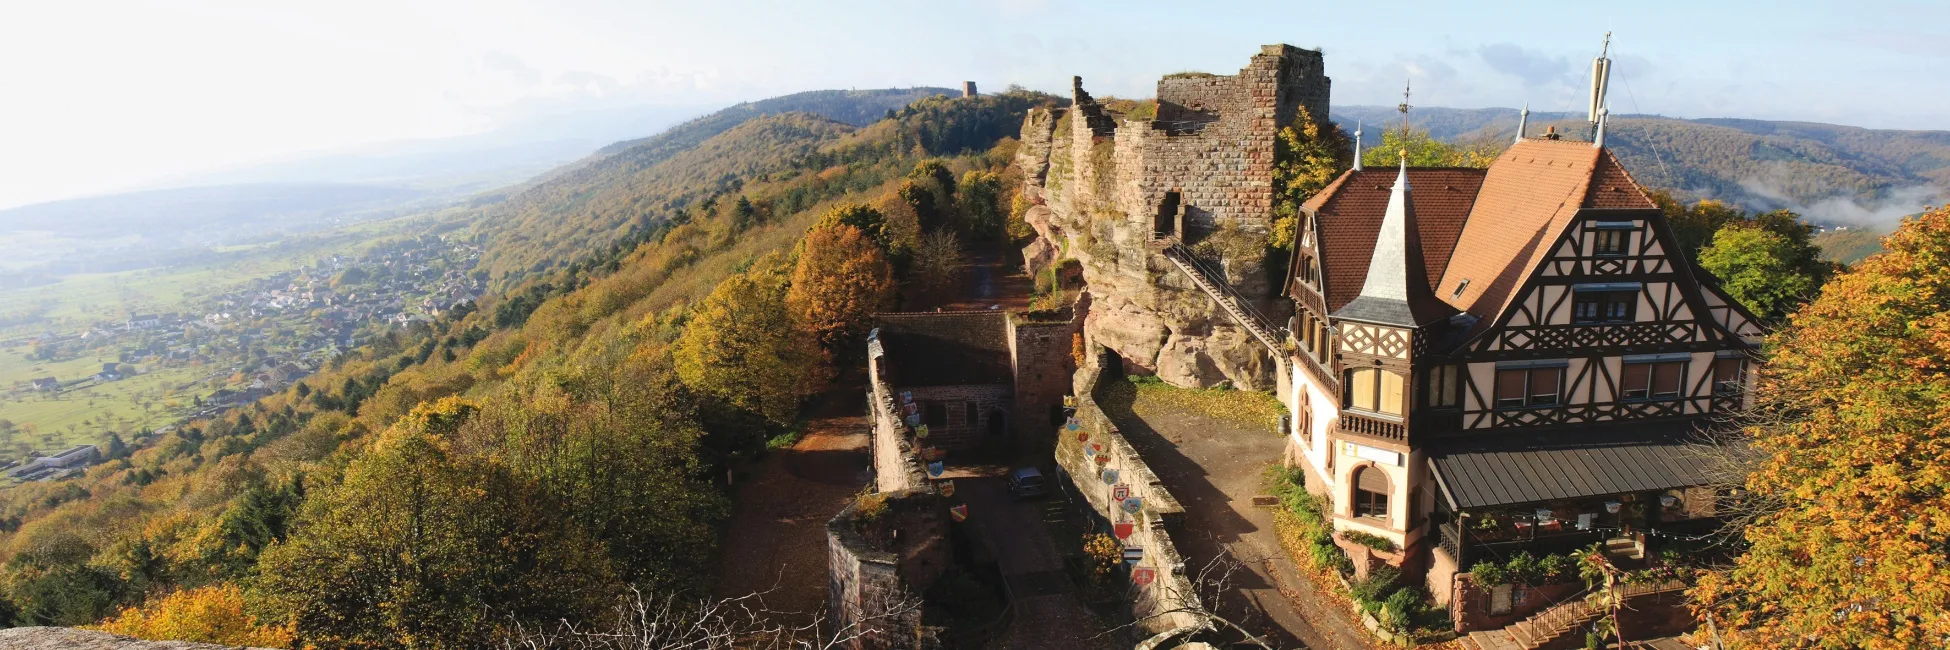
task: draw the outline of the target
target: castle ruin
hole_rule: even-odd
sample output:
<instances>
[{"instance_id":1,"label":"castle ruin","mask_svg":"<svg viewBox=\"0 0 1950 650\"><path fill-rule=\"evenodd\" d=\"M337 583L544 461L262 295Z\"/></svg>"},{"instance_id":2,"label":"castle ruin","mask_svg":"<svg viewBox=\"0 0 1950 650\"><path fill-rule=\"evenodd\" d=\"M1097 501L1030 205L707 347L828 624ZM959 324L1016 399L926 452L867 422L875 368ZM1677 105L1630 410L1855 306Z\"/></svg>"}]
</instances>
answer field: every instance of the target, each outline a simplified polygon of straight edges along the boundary
<instances>
[{"instance_id":1,"label":"castle ruin","mask_svg":"<svg viewBox=\"0 0 1950 650\"><path fill-rule=\"evenodd\" d=\"M1244 388L1271 389L1277 379L1278 362L1268 348L1212 306L1214 302L1182 274L1175 273L1165 254L1170 245L1196 246L1223 231L1236 231L1263 241L1273 218L1275 146L1279 130L1294 123L1303 108L1319 123L1327 124L1329 87L1320 52L1283 45L1267 45L1235 76L1180 72L1158 81L1154 116L1139 108L1121 112L1093 98L1076 78L1071 108L1035 109L1025 121L1017 163L1027 175L1025 195L1034 204L1024 217L1041 235L1024 253L1032 273L1067 257L1079 260L1096 303L1086 324L1086 337L1119 353L1129 371L1153 372L1172 385L1206 387L1227 383ZM1264 302L1272 286L1258 251L1207 247L1199 257L1217 267L1248 302Z\"/></svg>"}]
</instances>

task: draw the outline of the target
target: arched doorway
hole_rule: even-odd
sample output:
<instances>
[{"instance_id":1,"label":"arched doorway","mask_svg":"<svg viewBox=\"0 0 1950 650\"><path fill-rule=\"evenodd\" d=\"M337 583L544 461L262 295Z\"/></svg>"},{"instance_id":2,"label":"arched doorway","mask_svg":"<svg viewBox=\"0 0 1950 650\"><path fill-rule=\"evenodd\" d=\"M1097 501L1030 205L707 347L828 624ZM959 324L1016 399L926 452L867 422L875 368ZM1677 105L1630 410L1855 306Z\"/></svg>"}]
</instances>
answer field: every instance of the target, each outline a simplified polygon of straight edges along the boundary
<instances>
[{"instance_id":1,"label":"arched doorway","mask_svg":"<svg viewBox=\"0 0 1950 650\"><path fill-rule=\"evenodd\" d=\"M1000 437L1006 434L1008 430L1007 425L1006 414L1000 409L995 409L989 412L987 427L988 429L988 435L992 437Z\"/></svg>"}]
</instances>

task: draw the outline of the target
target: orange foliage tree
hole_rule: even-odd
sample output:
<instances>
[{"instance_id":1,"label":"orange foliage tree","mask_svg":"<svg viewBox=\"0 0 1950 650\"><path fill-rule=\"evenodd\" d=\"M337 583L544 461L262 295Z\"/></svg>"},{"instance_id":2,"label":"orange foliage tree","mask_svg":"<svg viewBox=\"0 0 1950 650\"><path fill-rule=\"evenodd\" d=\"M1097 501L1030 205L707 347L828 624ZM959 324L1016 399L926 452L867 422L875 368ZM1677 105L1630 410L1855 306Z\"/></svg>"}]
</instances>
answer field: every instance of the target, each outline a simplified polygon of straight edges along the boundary
<instances>
[{"instance_id":1,"label":"orange foliage tree","mask_svg":"<svg viewBox=\"0 0 1950 650\"><path fill-rule=\"evenodd\" d=\"M1950 639L1950 468L1950 209L1937 209L1911 219L1885 240L1887 250L1833 280L1770 341L1771 360L1760 376L1753 422L1747 429L1755 462L1745 481L1754 510L1743 533L1750 547L1730 568L1705 576L1692 594L1699 607L1750 647L1943 648Z\"/></svg>"},{"instance_id":2,"label":"orange foliage tree","mask_svg":"<svg viewBox=\"0 0 1950 650\"><path fill-rule=\"evenodd\" d=\"M143 606L125 609L118 615L103 622L98 629L106 632L150 640L170 640L258 647L290 647L295 632L290 624L268 625L247 612L242 588L229 582L215 585L179 591L151 600Z\"/></svg>"},{"instance_id":3,"label":"orange foliage tree","mask_svg":"<svg viewBox=\"0 0 1950 650\"><path fill-rule=\"evenodd\" d=\"M786 298L787 305L797 323L823 346L833 349L845 346L863 334L872 314L890 305L896 291L891 266L879 246L859 229L849 225L840 224L812 230L803 243Z\"/></svg>"}]
</instances>

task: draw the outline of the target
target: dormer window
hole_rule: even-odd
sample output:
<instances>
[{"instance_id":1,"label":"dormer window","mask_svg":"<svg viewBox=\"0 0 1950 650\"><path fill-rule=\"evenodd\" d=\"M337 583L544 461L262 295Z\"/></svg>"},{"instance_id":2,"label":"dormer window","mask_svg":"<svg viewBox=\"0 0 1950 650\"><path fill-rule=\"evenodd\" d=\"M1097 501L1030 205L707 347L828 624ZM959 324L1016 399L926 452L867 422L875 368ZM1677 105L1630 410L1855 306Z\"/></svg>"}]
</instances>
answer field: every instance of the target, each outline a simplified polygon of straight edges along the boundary
<instances>
[{"instance_id":1,"label":"dormer window","mask_svg":"<svg viewBox=\"0 0 1950 650\"><path fill-rule=\"evenodd\" d=\"M1601 221L1590 224L1594 235L1594 254L1601 256L1625 256L1630 232L1637 229L1636 223L1629 221Z\"/></svg>"}]
</instances>

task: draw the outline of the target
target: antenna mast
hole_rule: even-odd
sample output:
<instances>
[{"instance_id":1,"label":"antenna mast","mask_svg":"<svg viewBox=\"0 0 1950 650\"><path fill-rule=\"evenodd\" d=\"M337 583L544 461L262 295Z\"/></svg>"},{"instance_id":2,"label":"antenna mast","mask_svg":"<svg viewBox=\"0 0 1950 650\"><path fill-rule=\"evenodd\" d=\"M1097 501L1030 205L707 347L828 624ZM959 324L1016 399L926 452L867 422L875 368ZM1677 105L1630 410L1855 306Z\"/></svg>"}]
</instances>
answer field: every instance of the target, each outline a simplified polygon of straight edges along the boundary
<instances>
[{"instance_id":1,"label":"antenna mast","mask_svg":"<svg viewBox=\"0 0 1950 650\"><path fill-rule=\"evenodd\" d=\"M1588 111L1588 121L1594 134L1601 117L1600 112L1605 106L1608 89L1608 80L1612 62L1608 57L1609 42L1612 32L1606 31L1600 53L1592 62L1591 82Z\"/></svg>"}]
</instances>

